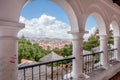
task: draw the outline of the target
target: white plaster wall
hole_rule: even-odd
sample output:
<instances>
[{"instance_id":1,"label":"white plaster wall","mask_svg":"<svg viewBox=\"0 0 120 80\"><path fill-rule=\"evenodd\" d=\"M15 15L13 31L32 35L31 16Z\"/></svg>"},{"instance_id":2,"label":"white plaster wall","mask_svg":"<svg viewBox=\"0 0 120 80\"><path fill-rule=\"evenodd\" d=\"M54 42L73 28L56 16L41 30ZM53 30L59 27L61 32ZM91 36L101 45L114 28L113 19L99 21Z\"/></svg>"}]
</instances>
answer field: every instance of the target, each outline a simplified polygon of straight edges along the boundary
<instances>
[{"instance_id":1,"label":"white plaster wall","mask_svg":"<svg viewBox=\"0 0 120 80\"><path fill-rule=\"evenodd\" d=\"M26 2L28 0L0 0L0 20L10 21L17 22L19 21L19 17L21 12L21 10Z\"/></svg>"}]
</instances>

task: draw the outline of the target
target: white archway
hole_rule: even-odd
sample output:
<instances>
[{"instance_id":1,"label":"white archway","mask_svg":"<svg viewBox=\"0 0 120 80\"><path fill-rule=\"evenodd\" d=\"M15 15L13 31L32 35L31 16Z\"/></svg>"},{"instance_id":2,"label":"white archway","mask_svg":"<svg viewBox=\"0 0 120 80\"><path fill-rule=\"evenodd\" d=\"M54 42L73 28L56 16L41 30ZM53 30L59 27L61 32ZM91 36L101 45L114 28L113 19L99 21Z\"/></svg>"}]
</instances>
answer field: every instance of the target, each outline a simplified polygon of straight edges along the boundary
<instances>
[{"instance_id":1,"label":"white archway","mask_svg":"<svg viewBox=\"0 0 120 80\"><path fill-rule=\"evenodd\" d=\"M105 22L104 21L101 15L95 12L90 15L93 16L97 22L97 23L99 30L99 34L102 35L107 35L106 30Z\"/></svg>"},{"instance_id":2,"label":"white archway","mask_svg":"<svg viewBox=\"0 0 120 80\"><path fill-rule=\"evenodd\" d=\"M120 46L120 32L118 24L116 20L113 20L110 25L110 28L111 26L113 31L114 45L114 49L118 49L114 51L114 55L113 58L119 61L120 59L120 48L119 50Z\"/></svg>"},{"instance_id":3,"label":"white archway","mask_svg":"<svg viewBox=\"0 0 120 80\"><path fill-rule=\"evenodd\" d=\"M114 37L115 36L119 36L120 34L120 32L118 24L116 21L112 21L111 26L112 24L113 32Z\"/></svg>"},{"instance_id":4,"label":"white archway","mask_svg":"<svg viewBox=\"0 0 120 80\"><path fill-rule=\"evenodd\" d=\"M77 17L72 7L67 1L63 0L51 0L54 2L58 4L58 6L59 4L61 8L62 7L68 16L68 17L70 21L71 28L71 32L79 32L79 29Z\"/></svg>"},{"instance_id":5,"label":"white archway","mask_svg":"<svg viewBox=\"0 0 120 80\"><path fill-rule=\"evenodd\" d=\"M97 23L99 31L100 43L100 51L103 51L102 55L101 53L101 57L100 61L104 68L107 69L108 67L107 52L107 46L108 34L107 36L108 30L106 29L110 27L106 27L108 26L108 21L105 13L103 8L99 7L99 5L92 5L90 6L89 7L87 11L87 15L89 16L89 15L94 17Z\"/></svg>"},{"instance_id":6,"label":"white archway","mask_svg":"<svg viewBox=\"0 0 120 80\"><path fill-rule=\"evenodd\" d=\"M88 17L89 16L93 16L95 19L97 23L99 30L99 35L107 35L108 32L106 28L107 28L107 20L108 22L105 12L106 11L102 8L98 6L100 5L90 5L88 9L86 11L87 15L86 20Z\"/></svg>"}]
</instances>

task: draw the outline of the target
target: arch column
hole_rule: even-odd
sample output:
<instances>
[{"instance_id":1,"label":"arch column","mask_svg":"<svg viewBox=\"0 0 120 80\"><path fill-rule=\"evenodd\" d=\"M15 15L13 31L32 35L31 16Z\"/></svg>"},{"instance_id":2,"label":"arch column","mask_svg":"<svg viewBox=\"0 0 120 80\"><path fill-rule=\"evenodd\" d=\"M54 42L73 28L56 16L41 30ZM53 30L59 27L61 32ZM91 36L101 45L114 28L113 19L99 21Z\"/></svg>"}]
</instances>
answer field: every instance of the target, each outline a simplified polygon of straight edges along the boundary
<instances>
[{"instance_id":1,"label":"arch column","mask_svg":"<svg viewBox=\"0 0 120 80\"><path fill-rule=\"evenodd\" d=\"M114 36L114 48L118 50L115 50L114 52L114 58L119 61L120 61L120 36Z\"/></svg>"},{"instance_id":2,"label":"arch column","mask_svg":"<svg viewBox=\"0 0 120 80\"><path fill-rule=\"evenodd\" d=\"M0 21L0 80L18 80L18 71L17 73L18 69L18 40L17 35L18 31L24 27L24 24L18 23L9 22L7 21L8 22L4 21Z\"/></svg>"},{"instance_id":3,"label":"arch column","mask_svg":"<svg viewBox=\"0 0 120 80\"><path fill-rule=\"evenodd\" d=\"M72 77L76 80L84 80L85 77L84 76L82 71L83 67L83 37L84 33L74 32L70 32L68 33L72 34L73 38L72 40L73 50L73 55L75 58L73 61L72 73Z\"/></svg>"},{"instance_id":4,"label":"arch column","mask_svg":"<svg viewBox=\"0 0 120 80\"><path fill-rule=\"evenodd\" d=\"M107 49L109 48L107 47L108 41L108 36L106 35L100 35L100 51L103 51L103 53L101 53L101 57L100 61L101 59L101 63L103 67L103 68L108 69L109 66L108 61L108 53Z\"/></svg>"}]
</instances>

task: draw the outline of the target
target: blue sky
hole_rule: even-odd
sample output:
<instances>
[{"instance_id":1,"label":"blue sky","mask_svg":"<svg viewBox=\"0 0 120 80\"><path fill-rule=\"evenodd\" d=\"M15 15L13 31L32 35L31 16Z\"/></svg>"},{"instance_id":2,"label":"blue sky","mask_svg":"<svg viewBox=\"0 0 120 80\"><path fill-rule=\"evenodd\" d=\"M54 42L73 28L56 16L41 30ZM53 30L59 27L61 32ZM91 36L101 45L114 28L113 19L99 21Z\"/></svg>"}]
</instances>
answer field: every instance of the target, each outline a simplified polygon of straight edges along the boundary
<instances>
[{"instance_id":1,"label":"blue sky","mask_svg":"<svg viewBox=\"0 0 120 80\"><path fill-rule=\"evenodd\" d=\"M54 16L55 17L59 20L69 24L69 22L68 18L66 14L61 7L60 7L55 3L49 0L35 0L31 2L26 6L24 7L21 13L21 16L23 16L27 18L27 19L38 18L40 15L45 14L50 16Z\"/></svg>"},{"instance_id":2,"label":"blue sky","mask_svg":"<svg viewBox=\"0 0 120 80\"><path fill-rule=\"evenodd\" d=\"M35 30L40 30L38 31L37 32L37 37L41 37L42 36L42 37L47 35L47 37L54 37L52 38L59 37L63 38L66 37L68 35L67 32L69 29L70 31L70 25L69 20L65 12L64 11L60 6L53 2L49 0L33 0L33 1L26 5L23 9L21 13L21 22L25 23L26 24L26 28L22 31L21 30L20 34L23 34L29 37L32 36L36 36L36 34L33 34L37 31ZM97 26L97 24L95 20L92 16L89 16L86 22L86 30L92 30L92 28ZM47 32L45 32L44 28L49 28ZM56 29L54 29L49 26L57 26L59 27L53 27ZM66 34L61 34L64 33ZM39 36L40 34L41 36ZM59 23L59 26L58 25ZM44 27L41 27L42 26ZM52 35L49 35L50 34ZM59 35L61 36L58 36Z\"/></svg>"},{"instance_id":3,"label":"blue sky","mask_svg":"<svg viewBox=\"0 0 120 80\"><path fill-rule=\"evenodd\" d=\"M97 27L98 26L96 21L93 16L89 16L86 22L86 26L85 24L87 30L91 29L91 27Z\"/></svg>"}]
</instances>

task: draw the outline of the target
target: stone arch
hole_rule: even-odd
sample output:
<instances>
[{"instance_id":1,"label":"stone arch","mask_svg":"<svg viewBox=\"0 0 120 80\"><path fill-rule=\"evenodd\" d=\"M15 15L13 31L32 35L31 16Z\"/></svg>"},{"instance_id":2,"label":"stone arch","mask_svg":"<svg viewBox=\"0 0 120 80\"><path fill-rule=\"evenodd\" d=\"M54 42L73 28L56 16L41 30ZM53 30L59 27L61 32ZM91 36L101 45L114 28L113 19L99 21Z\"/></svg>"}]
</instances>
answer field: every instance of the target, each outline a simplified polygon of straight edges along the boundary
<instances>
[{"instance_id":1,"label":"stone arch","mask_svg":"<svg viewBox=\"0 0 120 80\"><path fill-rule=\"evenodd\" d=\"M120 36L119 23L118 25L119 21L119 20L117 15L113 15L111 19L111 22L110 26L112 26L113 32L113 37L114 39L113 44L114 42L113 46L115 47L112 47L118 50L114 52L114 59L115 57L118 61L119 59L119 55L120 57L119 53L120 49L119 51L119 44L120 46L119 42L120 38L119 40Z\"/></svg>"},{"instance_id":2,"label":"stone arch","mask_svg":"<svg viewBox=\"0 0 120 80\"><path fill-rule=\"evenodd\" d=\"M74 11L73 8L67 1L63 0L51 0L54 2L58 4L58 6L59 4L61 8L62 7L68 16L70 23L71 27L71 31L74 32L79 32L79 28L78 23L77 16Z\"/></svg>"},{"instance_id":3,"label":"stone arch","mask_svg":"<svg viewBox=\"0 0 120 80\"><path fill-rule=\"evenodd\" d=\"M119 36L120 35L119 22L118 16L114 14L115 15L111 16L110 21L110 26L112 26L113 30L113 36Z\"/></svg>"},{"instance_id":4,"label":"stone arch","mask_svg":"<svg viewBox=\"0 0 120 80\"><path fill-rule=\"evenodd\" d=\"M102 35L107 35L108 31L106 28L107 22L108 20L105 14L103 8L102 10L99 6L93 5L89 7L86 12L87 14L86 19L87 21L88 16L93 16L95 19L98 25L99 30L99 34Z\"/></svg>"}]
</instances>

